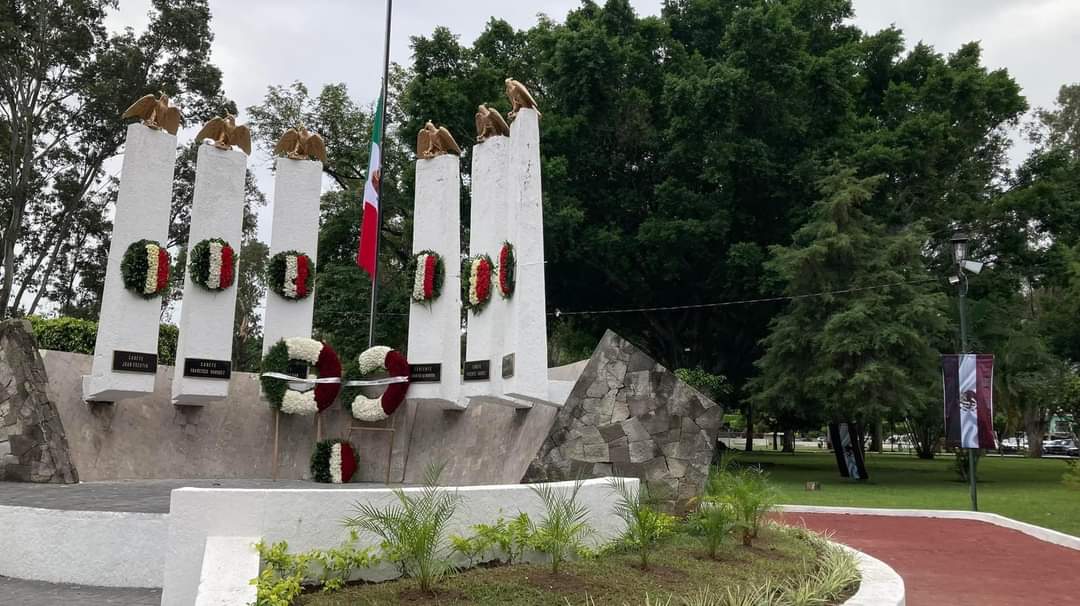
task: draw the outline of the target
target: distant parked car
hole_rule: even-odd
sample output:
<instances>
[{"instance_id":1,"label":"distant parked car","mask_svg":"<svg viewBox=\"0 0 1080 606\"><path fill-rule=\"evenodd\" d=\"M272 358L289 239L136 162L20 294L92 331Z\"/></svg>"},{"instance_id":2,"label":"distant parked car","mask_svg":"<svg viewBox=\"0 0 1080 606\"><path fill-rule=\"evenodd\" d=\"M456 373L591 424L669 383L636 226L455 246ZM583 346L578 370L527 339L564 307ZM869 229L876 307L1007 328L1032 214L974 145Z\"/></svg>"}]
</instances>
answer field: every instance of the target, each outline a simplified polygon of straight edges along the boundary
<instances>
[{"instance_id":1,"label":"distant parked car","mask_svg":"<svg viewBox=\"0 0 1080 606\"><path fill-rule=\"evenodd\" d=\"M1074 439L1069 438L1044 441L1042 453L1052 455L1080 456L1080 448Z\"/></svg>"},{"instance_id":2,"label":"distant parked car","mask_svg":"<svg viewBox=\"0 0 1080 606\"><path fill-rule=\"evenodd\" d=\"M1028 445L1027 441L1025 437L1021 437L1017 438L1006 438L1001 440L1000 447L1001 451L1007 453L1015 453L1022 449L1026 449Z\"/></svg>"}]
</instances>

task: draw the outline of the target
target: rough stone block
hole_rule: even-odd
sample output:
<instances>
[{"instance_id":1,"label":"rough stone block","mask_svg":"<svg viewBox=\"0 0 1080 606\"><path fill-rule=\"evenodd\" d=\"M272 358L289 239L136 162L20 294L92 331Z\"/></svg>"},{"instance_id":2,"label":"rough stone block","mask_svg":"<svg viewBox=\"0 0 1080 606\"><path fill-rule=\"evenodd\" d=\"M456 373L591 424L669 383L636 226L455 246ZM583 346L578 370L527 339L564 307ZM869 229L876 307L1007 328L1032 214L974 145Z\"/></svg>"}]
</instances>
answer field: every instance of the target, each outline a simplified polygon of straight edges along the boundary
<instances>
[{"instance_id":1,"label":"rough stone block","mask_svg":"<svg viewBox=\"0 0 1080 606\"><path fill-rule=\"evenodd\" d=\"M640 463L648 461L654 458L658 454L655 442L651 440L633 441L629 442L630 461L633 463Z\"/></svg>"},{"instance_id":2,"label":"rough stone block","mask_svg":"<svg viewBox=\"0 0 1080 606\"><path fill-rule=\"evenodd\" d=\"M627 439L624 437L611 442L608 446L610 461L617 463L629 463L630 461L629 448Z\"/></svg>"},{"instance_id":3,"label":"rough stone block","mask_svg":"<svg viewBox=\"0 0 1080 606\"><path fill-rule=\"evenodd\" d=\"M621 424L619 423L612 423L600 426L598 430L603 437L605 442L609 443L623 437L626 435Z\"/></svg>"},{"instance_id":4,"label":"rough stone block","mask_svg":"<svg viewBox=\"0 0 1080 606\"><path fill-rule=\"evenodd\" d=\"M681 478L685 476L688 467L685 461L672 457L668 457L666 461L667 462L667 466L671 476L675 478Z\"/></svg>"},{"instance_id":5,"label":"rough stone block","mask_svg":"<svg viewBox=\"0 0 1080 606\"><path fill-rule=\"evenodd\" d=\"M625 434L631 442L650 440L651 435L639 419L634 417L623 422L622 427Z\"/></svg>"},{"instance_id":6,"label":"rough stone block","mask_svg":"<svg viewBox=\"0 0 1080 606\"><path fill-rule=\"evenodd\" d=\"M583 455L580 460L596 463L609 461L609 450L607 444L601 443L599 444L585 444L583 447Z\"/></svg>"}]
</instances>

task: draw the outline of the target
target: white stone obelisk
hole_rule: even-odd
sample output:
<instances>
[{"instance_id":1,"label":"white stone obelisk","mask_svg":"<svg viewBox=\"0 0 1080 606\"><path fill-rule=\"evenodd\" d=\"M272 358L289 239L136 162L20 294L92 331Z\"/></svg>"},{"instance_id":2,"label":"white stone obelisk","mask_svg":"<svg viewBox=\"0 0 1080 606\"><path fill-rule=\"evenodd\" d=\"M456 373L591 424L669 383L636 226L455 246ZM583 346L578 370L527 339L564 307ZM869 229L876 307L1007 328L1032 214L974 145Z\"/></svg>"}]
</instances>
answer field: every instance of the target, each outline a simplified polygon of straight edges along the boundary
<instances>
[{"instance_id":1,"label":"white stone obelisk","mask_svg":"<svg viewBox=\"0 0 1080 606\"><path fill-rule=\"evenodd\" d=\"M510 241L509 208L508 199L511 183L509 178L510 138L503 136L493 136L472 147L471 199L469 255L488 254L497 266L503 242ZM473 381L463 380L462 392L469 401L494 403L519 408L530 408L531 403L502 397L502 355L506 323L507 301L502 298L497 286L497 273L492 278L492 293L490 303L479 313L470 310L467 317L466 362L485 361L489 363L490 380Z\"/></svg>"},{"instance_id":2,"label":"white stone obelisk","mask_svg":"<svg viewBox=\"0 0 1080 606\"><path fill-rule=\"evenodd\" d=\"M293 250L306 254L313 264L317 261L317 253L321 187L322 163L318 161L289 159L280 156L276 161L273 225L269 253L271 257L281 252ZM314 304L314 292L301 300L289 300L271 291L267 296L264 320L263 355L282 338L311 336Z\"/></svg>"},{"instance_id":3,"label":"white stone obelisk","mask_svg":"<svg viewBox=\"0 0 1080 606\"><path fill-rule=\"evenodd\" d=\"M177 139L166 131L153 129L135 122L128 127L121 177L116 207L91 374L83 377L83 399L95 402L112 402L153 392L156 374L156 360L162 299L158 297L146 299L124 289L121 271L121 261L129 246L142 239L154 240L164 245L167 238ZM131 352L139 363L129 367L139 367L142 371L114 371L114 352Z\"/></svg>"},{"instance_id":4,"label":"white stone obelisk","mask_svg":"<svg viewBox=\"0 0 1080 606\"><path fill-rule=\"evenodd\" d=\"M231 370L232 340L237 289L235 284L221 291L211 291L193 282L186 267L176 362L172 385L172 403L178 405L201 405L227 397L230 383L228 376L214 377L215 372L227 368ZM204 239L219 238L228 242L238 256L241 245L245 195L244 191L247 156L238 149L223 150L209 144L199 146L189 237L189 250Z\"/></svg>"},{"instance_id":5,"label":"white stone obelisk","mask_svg":"<svg viewBox=\"0 0 1080 606\"><path fill-rule=\"evenodd\" d=\"M461 315L460 191L460 158L452 153L417 161L416 168L413 236L413 255L425 250L432 250L440 255L445 265L445 277L440 296L433 301L425 303L412 302L410 308L407 358L414 369L421 365L440 365L439 380L427 382L413 381L409 387L408 399L419 403L434 404L447 409L464 409L468 404L461 396Z\"/></svg>"},{"instance_id":6,"label":"white stone obelisk","mask_svg":"<svg viewBox=\"0 0 1080 606\"><path fill-rule=\"evenodd\" d=\"M550 399L547 366L547 342L543 219L539 138L539 117L536 110L524 108L518 111L511 126L508 203L508 220L510 227L510 242L514 245L517 258L517 282L514 294L508 301L506 323L508 327L504 344L504 355L514 355L514 375L503 380L503 393L507 396L536 403L562 405Z\"/></svg>"}]
</instances>

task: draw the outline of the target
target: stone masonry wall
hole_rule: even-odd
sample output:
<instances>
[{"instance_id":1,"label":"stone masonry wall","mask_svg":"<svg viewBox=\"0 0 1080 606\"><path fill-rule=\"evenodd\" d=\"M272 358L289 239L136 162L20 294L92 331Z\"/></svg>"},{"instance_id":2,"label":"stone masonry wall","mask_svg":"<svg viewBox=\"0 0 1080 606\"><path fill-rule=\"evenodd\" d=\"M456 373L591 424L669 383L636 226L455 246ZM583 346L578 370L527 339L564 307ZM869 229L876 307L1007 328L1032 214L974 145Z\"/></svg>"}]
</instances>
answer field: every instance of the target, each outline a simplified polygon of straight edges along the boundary
<instances>
[{"instance_id":1,"label":"stone masonry wall","mask_svg":"<svg viewBox=\"0 0 1080 606\"><path fill-rule=\"evenodd\" d=\"M692 498L700 494L707 478L723 413L722 408L682 381L639 349L609 330L601 340L526 475L528 481L563 480L614 474L641 478L670 511L684 510Z\"/></svg>"},{"instance_id":2,"label":"stone masonry wall","mask_svg":"<svg viewBox=\"0 0 1080 606\"><path fill-rule=\"evenodd\" d=\"M28 322L24 320L7 320L0 323L0 481L13 481L47 483L78 483L78 474L70 459L67 439L56 406L47 393L48 382L46 371Z\"/></svg>"}]
</instances>

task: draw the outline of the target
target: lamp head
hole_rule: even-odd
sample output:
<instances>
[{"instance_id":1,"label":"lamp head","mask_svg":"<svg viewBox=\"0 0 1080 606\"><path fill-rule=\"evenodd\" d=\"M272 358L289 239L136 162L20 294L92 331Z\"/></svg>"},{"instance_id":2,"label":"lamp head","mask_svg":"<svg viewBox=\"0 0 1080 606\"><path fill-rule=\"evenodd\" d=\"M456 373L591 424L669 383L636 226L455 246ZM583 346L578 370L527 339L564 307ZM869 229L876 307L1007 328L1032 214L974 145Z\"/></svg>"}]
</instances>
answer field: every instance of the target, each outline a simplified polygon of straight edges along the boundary
<instances>
[{"instance_id":1,"label":"lamp head","mask_svg":"<svg viewBox=\"0 0 1080 606\"><path fill-rule=\"evenodd\" d=\"M968 235L962 232L958 232L951 238L952 250L955 263L961 265L966 258L968 249L969 239Z\"/></svg>"}]
</instances>

